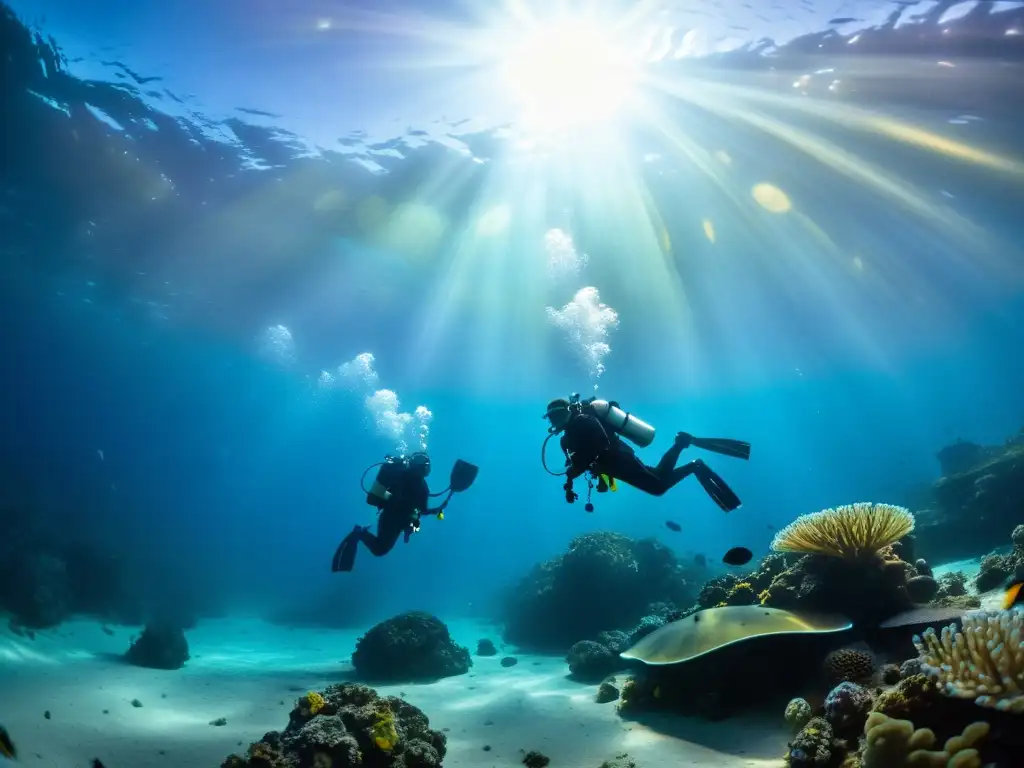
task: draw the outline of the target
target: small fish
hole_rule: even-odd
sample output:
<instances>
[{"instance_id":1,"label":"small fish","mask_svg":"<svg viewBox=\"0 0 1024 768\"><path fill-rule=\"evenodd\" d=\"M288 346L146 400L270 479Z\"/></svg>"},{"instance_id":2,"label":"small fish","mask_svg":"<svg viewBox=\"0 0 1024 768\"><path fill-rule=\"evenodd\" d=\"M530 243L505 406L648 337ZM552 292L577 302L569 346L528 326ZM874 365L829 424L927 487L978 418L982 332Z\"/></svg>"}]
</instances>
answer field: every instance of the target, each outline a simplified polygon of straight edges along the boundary
<instances>
[{"instance_id":1,"label":"small fish","mask_svg":"<svg viewBox=\"0 0 1024 768\"><path fill-rule=\"evenodd\" d=\"M101 449L97 449L97 453L101 461L105 461L105 454L103 450Z\"/></svg>"},{"instance_id":2,"label":"small fish","mask_svg":"<svg viewBox=\"0 0 1024 768\"><path fill-rule=\"evenodd\" d=\"M674 532L681 532L681 526L677 523L671 520L665 521L665 526L670 530Z\"/></svg>"},{"instance_id":3,"label":"small fish","mask_svg":"<svg viewBox=\"0 0 1024 768\"><path fill-rule=\"evenodd\" d=\"M706 558L704 554L696 554L693 560L695 565L698 567L703 568L707 567L707 562Z\"/></svg>"},{"instance_id":4,"label":"small fish","mask_svg":"<svg viewBox=\"0 0 1024 768\"><path fill-rule=\"evenodd\" d=\"M6 729L2 726L0 726L0 755L9 760L14 760L17 755L17 751Z\"/></svg>"},{"instance_id":5,"label":"small fish","mask_svg":"<svg viewBox=\"0 0 1024 768\"><path fill-rule=\"evenodd\" d=\"M1022 593L1022 587L1024 587L1024 580L1015 579L1007 588L1005 592L1002 606L1003 610L1008 610L1017 605L1024 604L1024 593Z\"/></svg>"},{"instance_id":6,"label":"small fish","mask_svg":"<svg viewBox=\"0 0 1024 768\"><path fill-rule=\"evenodd\" d=\"M660 699L661 695L661 690L660 685L659 685L654 688L653 693L654 698L659 699Z\"/></svg>"},{"instance_id":7,"label":"small fish","mask_svg":"<svg viewBox=\"0 0 1024 768\"><path fill-rule=\"evenodd\" d=\"M751 551L744 547L734 547L727 552L723 558L724 563L731 566L741 566L747 564L752 559L753 555Z\"/></svg>"}]
</instances>

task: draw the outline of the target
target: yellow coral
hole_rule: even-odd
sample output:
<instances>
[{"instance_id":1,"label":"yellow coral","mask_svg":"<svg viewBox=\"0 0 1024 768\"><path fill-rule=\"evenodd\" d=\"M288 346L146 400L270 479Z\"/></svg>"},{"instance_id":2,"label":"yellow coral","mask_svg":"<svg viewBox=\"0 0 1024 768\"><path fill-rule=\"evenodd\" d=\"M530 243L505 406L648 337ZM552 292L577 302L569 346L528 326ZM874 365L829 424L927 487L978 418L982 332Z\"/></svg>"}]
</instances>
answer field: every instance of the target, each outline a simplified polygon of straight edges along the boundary
<instances>
[{"instance_id":1,"label":"yellow coral","mask_svg":"<svg viewBox=\"0 0 1024 768\"><path fill-rule=\"evenodd\" d=\"M315 691L310 691L306 697L310 714L315 715L324 707L326 703L325 700L321 694Z\"/></svg>"},{"instance_id":2,"label":"yellow coral","mask_svg":"<svg viewBox=\"0 0 1024 768\"><path fill-rule=\"evenodd\" d=\"M767 589L763 589L758 595L758 600L760 605L765 605L771 597L770 591Z\"/></svg>"},{"instance_id":3,"label":"yellow coral","mask_svg":"<svg viewBox=\"0 0 1024 768\"><path fill-rule=\"evenodd\" d=\"M863 768L901 768L908 765L917 768L980 768L981 764L979 753L973 746L988 734L990 727L988 723L976 722L967 726L961 735L950 738L941 750L933 750L936 735L929 729L915 729L911 721L892 719L878 712L871 712L865 724L866 742L863 757Z\"/></svg>"},{"instance_id":4,"label":"yellow coral","mask_svg":"<svg viewBox=\"0 0 1024 768\"><path fill-rule=\"evenodd\" d=\"M937 680L941 693L951 697L972 700L979 706L1020 714L1024 712L1024 645L1020 642L1024 631L1024 609L991 612L973 611L965 614L961 620L962 630L958 632L955 624L943 628L939 636L931 627L923 633L923 637L915 636L913 640L922 664L922 671Z\"/></svg>"},{"instance_id":5,"label":"yellow coral","mask_svg":"<svg viewBox=\"0 0 1024 768\"><path fill-rule=\"evenodd\" d=\"M772 543L772 549L781 552L824 555L848 559L854 559L874 555L880 550L900 540L914 530L914 516L903 507L886 504L862 502L804 515L776 534Z\"/></svg>"},{"instance_id":6,"label":"yellow coral","mask_svg":"<svg viewBox=\"0 0 1024 768\"><path fill-rule=\"evenodd\" d=\"M377 747L384 752L389 752L393 750L397 743L399 737L395 725L395 720L394 715L390 708L385 707L377 711L376 716L376 720L371 729L371 735Z\"/></svg>"}]
</instances>

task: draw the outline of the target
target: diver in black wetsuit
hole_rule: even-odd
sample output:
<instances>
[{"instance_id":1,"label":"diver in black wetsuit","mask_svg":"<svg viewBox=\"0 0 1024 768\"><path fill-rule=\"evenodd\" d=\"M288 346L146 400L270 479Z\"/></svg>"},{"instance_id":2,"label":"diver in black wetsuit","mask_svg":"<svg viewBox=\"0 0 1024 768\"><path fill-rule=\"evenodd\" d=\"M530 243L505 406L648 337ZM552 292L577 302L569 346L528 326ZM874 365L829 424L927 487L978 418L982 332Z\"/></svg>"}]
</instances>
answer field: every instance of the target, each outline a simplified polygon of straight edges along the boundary
<instances>
[{"instance_id":1,"label":"diver in black wetsuit","mask_svg":"<svg viewBox=\"0 0 1024 768\"><path fill-rule=\"evenodd\" d=\"M664 455L656 467L645 465L626 442L619 437L620 432L641 446L649 445L654 436L654 428L619 409L617 404L598 400L580 401L575 395L572 400L556 399L549 403L545 416L550 422L552 434L563 433L560 442L566 457L566 481L564 487L567 503L573 503L578 497L573 488L573 480L588 472L599 479L598 491L605 490L609 481L620 480L651 495L661 496L686 477L694 474L709 496L726 512L740 507L740 500L724 481L699 458L679 467L675 466L682 451L692 445L739 458L749 459L749 444L740 441L696 438L684 432L678 433L672 446Z\"/></svg>"},{"instance_id":2,"label":"diver in black wetsuit","mask_svg":"<svg viewBox=\"0 0 1024 768\"><path fill-rule=\"evenodd\" d=\"M448 499L436 508L428 508L430 492L426 479L431 469L430 460L426 453L413 453L404 464L404 468L395 463L396 476L385 492L389 494L381 504L376 536L368 528L357 525L339 546L332 563L332 572L352 571L359 542L363 544L375 556L380 557L389 553L403 534L407 542L412 534L419 531L421 516L438 516L442 518Z\"/></svg>"}]
</instances>

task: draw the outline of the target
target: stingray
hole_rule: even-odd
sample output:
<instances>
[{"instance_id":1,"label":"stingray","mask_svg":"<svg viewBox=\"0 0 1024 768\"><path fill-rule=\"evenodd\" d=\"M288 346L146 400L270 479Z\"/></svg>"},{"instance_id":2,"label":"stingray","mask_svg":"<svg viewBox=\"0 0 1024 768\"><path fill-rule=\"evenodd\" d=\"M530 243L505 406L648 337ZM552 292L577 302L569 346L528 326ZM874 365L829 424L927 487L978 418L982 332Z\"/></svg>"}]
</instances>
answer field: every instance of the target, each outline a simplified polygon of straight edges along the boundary
<instances>
[{"instance_id":1,"label":"stingray","mask_svg":"<svg viewBox=\"0 0 1024 768\"><path fill-rule=\"evenodd\" d=\"M689 661L724 647L763 636L782 634L817 634L841 632L852 628L853 623L845 616L798 613L761 606L728 606L703 610L679 621L669 623L643 638L632 647L620 654L621 658L641 661L649 665L670 665Z\"/></svg>"},{"instance_id":2,"label":"stingray","mask_svg":"<svg viewBox=\"0 0 1024 768\"><path fill-rule=\"evenodd\" d=\"M879 624L880 628L885 629L907 627L960 620L964 614L977 609L965 608L937 607L919 607L898 614Z\"/></svg>"}]
</instances>

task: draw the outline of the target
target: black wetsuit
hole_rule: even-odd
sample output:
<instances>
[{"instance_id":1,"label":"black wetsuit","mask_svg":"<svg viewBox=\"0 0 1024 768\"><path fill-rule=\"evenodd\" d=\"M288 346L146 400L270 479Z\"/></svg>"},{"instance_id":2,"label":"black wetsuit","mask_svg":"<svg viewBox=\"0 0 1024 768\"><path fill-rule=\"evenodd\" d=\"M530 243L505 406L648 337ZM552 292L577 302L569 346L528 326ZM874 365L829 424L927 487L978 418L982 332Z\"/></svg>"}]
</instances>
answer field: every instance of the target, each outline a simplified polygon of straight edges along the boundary
<instances>
[{"instance_id":1,"label":"black wetsuit","mask_svg":"<svg viewBox=\"0 0 1024 768\"><path fill-rule=\"evenodd\" d=\"M357 545L361 542L375 556L380 557L389 553L403 534L408 538L417 527L421 516L436 515L444 509L443 505L433 509L428 508L429 498L429 487L424 477L409 471L400 483L390 489L391 497L381 510L378 518L376 535L370 532L369 527L356 526L338 548L332 568L335 572L352 570Z\"/></svg>"},{"instance_id":2,"label":"black wetsuit","mask_svg":"<svg viewBox=\"0 0 1024 768\"><path fill-rule=\"evenodd\" d=\"M688 445L687 440L677 439L675 443L664 455L656 468L646 465L637 457L632 448L613 431L605 428L597 417L584 413L573 417L568 424L561 439L561 446L567 457L567 494L571 492L571 484L574 479L590 470L597 475L604 474L628 484L652 495L661 496L679 482L700 469L704 463L698 460L679 467L675 466L683 449Z\"/></svg>"}]
</instances>

